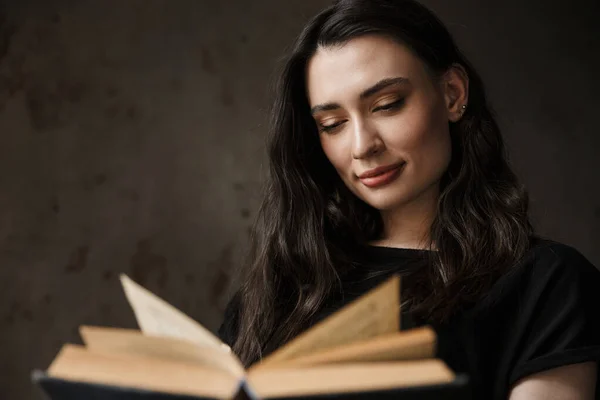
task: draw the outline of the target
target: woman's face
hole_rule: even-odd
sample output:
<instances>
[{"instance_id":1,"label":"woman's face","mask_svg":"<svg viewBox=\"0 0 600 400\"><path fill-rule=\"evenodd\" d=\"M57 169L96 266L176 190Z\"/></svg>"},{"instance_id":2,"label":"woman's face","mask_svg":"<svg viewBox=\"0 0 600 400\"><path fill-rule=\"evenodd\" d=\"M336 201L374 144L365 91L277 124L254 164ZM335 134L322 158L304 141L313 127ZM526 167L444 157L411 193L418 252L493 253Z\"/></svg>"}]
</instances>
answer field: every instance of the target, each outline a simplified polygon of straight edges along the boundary
<instances>
[{"instance_id":1,"label":"woman's face","mask_svg":"<svg viewBox=\"0 0 600 400\"><path fill-rule=\"evenodd\" d=\"M379 210L395 210L426 198L437 202L440 179L447 168L451 157L451 145L448 120L459 120L461 113L460 94L452 84L457 75L434 80L421 61L404 46L386 37L371 35L354 39L341 46L319 48L307 65L307 92L313 117L318 127L322 147L327 157L349 189L362 200Z\"/></svg>"}]
</instances>

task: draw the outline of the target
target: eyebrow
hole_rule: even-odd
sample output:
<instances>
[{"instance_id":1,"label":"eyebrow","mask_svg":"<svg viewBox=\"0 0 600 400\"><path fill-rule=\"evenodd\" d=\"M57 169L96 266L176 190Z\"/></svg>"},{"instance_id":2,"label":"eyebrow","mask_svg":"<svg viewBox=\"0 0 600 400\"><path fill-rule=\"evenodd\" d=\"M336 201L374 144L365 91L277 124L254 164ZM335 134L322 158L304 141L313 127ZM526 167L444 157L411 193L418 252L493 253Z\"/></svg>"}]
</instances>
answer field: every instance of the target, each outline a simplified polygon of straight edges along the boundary
<instances>
[{"instance_id":1,"label":"eyebrow","mask_svg":"<svg viewBox=\"0 0 600 400\"><path fill-rule=\"evenodd\" d=\"M390 86L398 85L409 82L408 78L400 77L395 77L393 78L385 78L377 82L377 83L363 91L358 97L362 100L372 96L376 94L382 90ZM311 114L313 115L318 112L336 110L342 107L337 103L330 103L320 104L311 108Z\"/></svg>"}]
</instances>

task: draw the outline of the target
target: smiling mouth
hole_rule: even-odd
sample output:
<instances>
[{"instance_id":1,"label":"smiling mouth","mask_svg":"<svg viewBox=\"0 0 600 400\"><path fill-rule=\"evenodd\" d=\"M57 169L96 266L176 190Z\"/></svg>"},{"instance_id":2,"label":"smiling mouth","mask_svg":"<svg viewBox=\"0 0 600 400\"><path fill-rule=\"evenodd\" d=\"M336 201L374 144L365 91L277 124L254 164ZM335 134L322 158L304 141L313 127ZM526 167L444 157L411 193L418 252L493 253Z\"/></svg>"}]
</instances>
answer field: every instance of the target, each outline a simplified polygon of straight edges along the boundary
<instances>
[{"instance_id":1,"label":"smiling mouth","mask_svg":"<svg viewBox=\"0 0 600 400\"><path fill-rule=\"evenodd\" d=\"M370 188L374 188L383 186L388 184L394 181L400 174L403 169L405 162L403 162L398 164L387 166L377 168L366 172L362 174L358 177L362 184Z\"/></svg>"}]
</instances>

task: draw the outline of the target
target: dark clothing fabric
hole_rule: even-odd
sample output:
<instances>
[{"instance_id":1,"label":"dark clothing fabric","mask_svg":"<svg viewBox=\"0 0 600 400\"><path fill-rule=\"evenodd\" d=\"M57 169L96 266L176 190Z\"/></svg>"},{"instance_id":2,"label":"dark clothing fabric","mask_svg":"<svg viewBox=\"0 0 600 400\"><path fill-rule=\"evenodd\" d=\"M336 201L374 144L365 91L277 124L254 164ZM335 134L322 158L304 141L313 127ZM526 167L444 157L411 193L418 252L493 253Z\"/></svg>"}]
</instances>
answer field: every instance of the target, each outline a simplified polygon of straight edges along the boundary
<instances>
[{"instance_id":1,"label":"dark clothing fabric","mask_svg":"<svg viewBox=\"0 0 600 400\"><path fill-rule=\"evenodd\" d=\"M528 375L561 366L589 361L600 361L600 272L576 250L566 245L546 240L536 240L528 253L512 270L497 281L485 297L475 305L459 312L444 324L432 324L438 336L438 354L454 371L469 374L473 391L473 399L507 399L512 385ZM383 281L393 274L406 272L408 268L420 268L427 264L428 252L422 250L376 247L367 247L360 277L349 278L343 282L343 296L328 303L315 320L322 319ZM232 343L236 335L238 299L234 298L227 308L225 319L218 333L225 342ZM402 329L422 325L428 321L413 321L410 316L402 314Z\"/></svg>"}]
</instances>

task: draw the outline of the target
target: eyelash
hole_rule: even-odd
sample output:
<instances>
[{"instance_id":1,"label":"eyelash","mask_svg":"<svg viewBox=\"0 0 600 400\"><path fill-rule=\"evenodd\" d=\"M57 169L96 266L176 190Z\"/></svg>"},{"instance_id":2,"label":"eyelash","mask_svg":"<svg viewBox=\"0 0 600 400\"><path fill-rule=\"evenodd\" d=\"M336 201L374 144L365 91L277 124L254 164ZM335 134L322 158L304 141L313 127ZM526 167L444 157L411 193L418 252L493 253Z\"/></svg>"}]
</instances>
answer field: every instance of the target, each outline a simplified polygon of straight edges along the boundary
<instances>
[{"instance_id":1,"label":"eyelash","mask_svg":"<svg viewBox=\"0 0 600 400\"><path fill-rule=\"evenodd\" d=\"M373 108L373 112L380 111L387 111L394 110L398 108L403 105L404 101L404 98L402 98L386 104L385 105L379 106L374 109Z\"/></svg>"},{"instance_id":2,"label":"eyelash","mask_svg":"<svg viewBox=\"0 0 600 400\"><path fill-rule=\"evenodd\" d=\"M387 112L395 110L401 107L404 102L404 98L402 98L387 104L374 108L372 112L379 112L377 111ZM319 123L319 128L320 132L327 133L333 131L343 123L346 121L341 121L330 125L320 125Z\"/></svg>"},{"instance_id":3,"label":"eyelash","mask_svg":"<svg viewBox=\"0 0 600 400\"><path fill-rule=\"evenodd\" d=\"M340 121L330 125L320 125L319 127L321 132L322 132L326 133L331 131L340 126L343 122L344 121Z\"/></svg>"}]
</instances>

